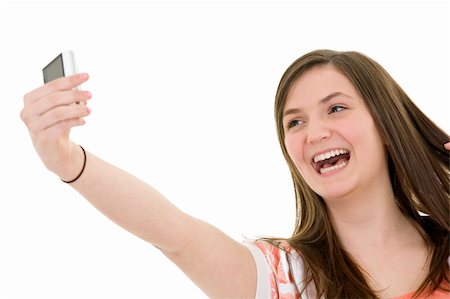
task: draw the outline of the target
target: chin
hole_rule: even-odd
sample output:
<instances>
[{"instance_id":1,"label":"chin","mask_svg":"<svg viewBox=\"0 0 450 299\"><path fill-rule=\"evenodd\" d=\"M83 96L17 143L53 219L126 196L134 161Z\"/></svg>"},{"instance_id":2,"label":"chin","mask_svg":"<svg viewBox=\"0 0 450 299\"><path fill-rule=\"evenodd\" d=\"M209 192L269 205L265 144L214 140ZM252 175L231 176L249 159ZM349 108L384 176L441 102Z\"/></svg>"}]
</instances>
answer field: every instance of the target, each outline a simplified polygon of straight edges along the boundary
<instances>
[{"instance_id":1,"label":"chin","mask_svg":"<svg viewBox=\"0 0 450 299\"><path fill-rule=\"evenodd\" d=\"M323 196L322 197L327 204L329 203L336 202L343 200L344 200L347 194L341 193L343 194L339 194L333 193L335 194L326 194Z\"/></svg>"},{"instance_id":2,"label":"chin","mask_svg":"<svg viewBox=\"0 0 450 299\"><path fill-rule=\"evenodd\" d=\"M326 202L331 201L337 201L346 197L350 194L351 194L351 188L347 188L341 184L333 184L326 186L326 188L319 188L313 189L316 193L322 197Z\"/></svg>"}]
</instances>

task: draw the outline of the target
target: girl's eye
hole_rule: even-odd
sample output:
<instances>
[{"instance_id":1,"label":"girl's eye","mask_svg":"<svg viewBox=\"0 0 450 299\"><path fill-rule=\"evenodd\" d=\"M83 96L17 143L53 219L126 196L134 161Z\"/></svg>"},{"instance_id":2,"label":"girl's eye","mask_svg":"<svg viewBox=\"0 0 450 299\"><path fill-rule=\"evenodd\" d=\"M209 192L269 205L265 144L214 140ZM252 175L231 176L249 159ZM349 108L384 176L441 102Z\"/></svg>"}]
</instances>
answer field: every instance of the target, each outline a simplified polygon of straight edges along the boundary
<instances>
[{"instance_id":1,"label":"girl's eye","mask_svg":"<svg viewBox=\"0 0 450 299\"><path fill-rule=\"evenodd\" d=\"M298 119L294 120L293 120L288 123L288 128L292 128L303 124L303 121L302 121Z\"/></svg>"},{"instance_id":2,"label":"girl's eye","mask_svg":"<svg viewBox=\"0 0 450 299\"><path fill-rule=\"evenodd\" d=\"M332 107L331 108L329 113L331 113L329 114L342 111L346 109L346 108L342 106L337 105Z\"/></svg>"}]
</instances>

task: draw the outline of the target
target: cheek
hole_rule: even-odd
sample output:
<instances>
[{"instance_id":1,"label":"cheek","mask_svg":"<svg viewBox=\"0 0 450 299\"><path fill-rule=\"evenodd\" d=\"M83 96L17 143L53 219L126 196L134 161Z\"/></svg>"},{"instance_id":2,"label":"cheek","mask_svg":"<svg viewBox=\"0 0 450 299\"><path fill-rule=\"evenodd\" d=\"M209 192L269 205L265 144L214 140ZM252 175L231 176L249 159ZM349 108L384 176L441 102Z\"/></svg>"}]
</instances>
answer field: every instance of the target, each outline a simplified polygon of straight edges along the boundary
<instances>
[{"instance_id":1,"label":"cheek","mask_svg":"<svg viewBox=\"0 0 450 299\"><path fill-rule=\"evenodd\" d=\"M354 134L358 136L355 136L359 139L369 143L378 143L380 140L380 136L377 129L375 124L370 114L369 115L368 111L364 117L359 117L361 118L356 121L360 124L359 129L360 130L356 130Z\"/></svg>"},{"instance_id":2,"label":"cheek","mask_svg":"<svg viewBox=\"0 0 450 299\"><path fill-rule=\"evenodd\" d=\"M334 123L335 132L348 142L353 145L354 144L361 143L365 144L368 142L370 143L373 136L376 131L375 126L369 113L368 113L353 114L349 117L336 120Z\"/></svg>"},{"instance_id":3,"label":"cheek","mask_svg":"<svg viewBox=\"0 0 450 299\"><path fill-rule=\"evenodd\" d=\"M297 167L299 167L304 163L303 158L304 149L302 141L300 136L287 136L285 139L285 145L288 153L290 157Z\"/></svg>"},{"instance_id":4,"label":"cheek","mask_svg":"<svg viewBox=\"0 0 450 299\"><path fill-rule=\"evenodd\" d=\"M384 147L382 139L374 123L371 119L369 114L366 118L358 119L354 122L359 124L359 126L347 126L341 131L344 138L354 146L357 146L358 150L358 154L367 159L366 162L369 163L372 161L376 160L378 153L384 154Z\"/></svg>"}]
</instances>

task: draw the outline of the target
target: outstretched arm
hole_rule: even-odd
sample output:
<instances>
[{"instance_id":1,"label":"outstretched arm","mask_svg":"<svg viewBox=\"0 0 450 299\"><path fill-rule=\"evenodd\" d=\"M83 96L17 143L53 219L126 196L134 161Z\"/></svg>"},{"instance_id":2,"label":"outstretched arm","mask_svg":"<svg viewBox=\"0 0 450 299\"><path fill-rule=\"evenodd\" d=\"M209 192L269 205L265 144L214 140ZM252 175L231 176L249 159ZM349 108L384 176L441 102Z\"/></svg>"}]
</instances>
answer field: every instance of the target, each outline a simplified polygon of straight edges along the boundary
<instances>
[{"instance_id":1,"label":"outstretched arm","mask_svg":"<svg viewBox=\"0 0 450 299\"><path fill-rule=\"evenodd\" d=\"M108 163L86 151L86 165L83 173L78 180L70 184L75 189L105 215L127 230L157 247L176 264L209 296L224 298L247 298L254 297L256 292L256 267L250 252L245 246L233 240L211 225L187 215L172 204L154 188L128 173ZM83 118L91 114L86 105L74 103L81 101L88 101L91 96L88 92L73 90L73 88L88 80L87 73L55 80L25 95L21 118L28 127L35 149L46 167L64 180L70 180L76 177L82 168L84 157L82 149L69 139L70 128L84 124Z\"/></svg>"}]
</instances>

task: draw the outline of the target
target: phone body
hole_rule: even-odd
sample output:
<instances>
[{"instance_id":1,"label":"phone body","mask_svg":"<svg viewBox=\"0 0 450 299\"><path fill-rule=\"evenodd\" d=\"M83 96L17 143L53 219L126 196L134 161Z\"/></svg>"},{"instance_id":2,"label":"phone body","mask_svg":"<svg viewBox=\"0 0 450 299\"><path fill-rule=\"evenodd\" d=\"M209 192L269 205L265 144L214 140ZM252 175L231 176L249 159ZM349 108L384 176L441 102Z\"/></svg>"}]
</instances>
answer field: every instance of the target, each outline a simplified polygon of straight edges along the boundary
<instances>
[{"instance_id":1,"label":"phone body","mask_svg":"<svg viewBox=\"0 0 450 299\"><path fill-rule=\"evenodd\" d=\"M41 70L43 71L44 83L47 83L53 80L61 77L73 75L78 73L78 70L75 58L74 51L63 51L46 66ZM79 86L75 88L79 91Z\"/></svg>"}]
</instances>

